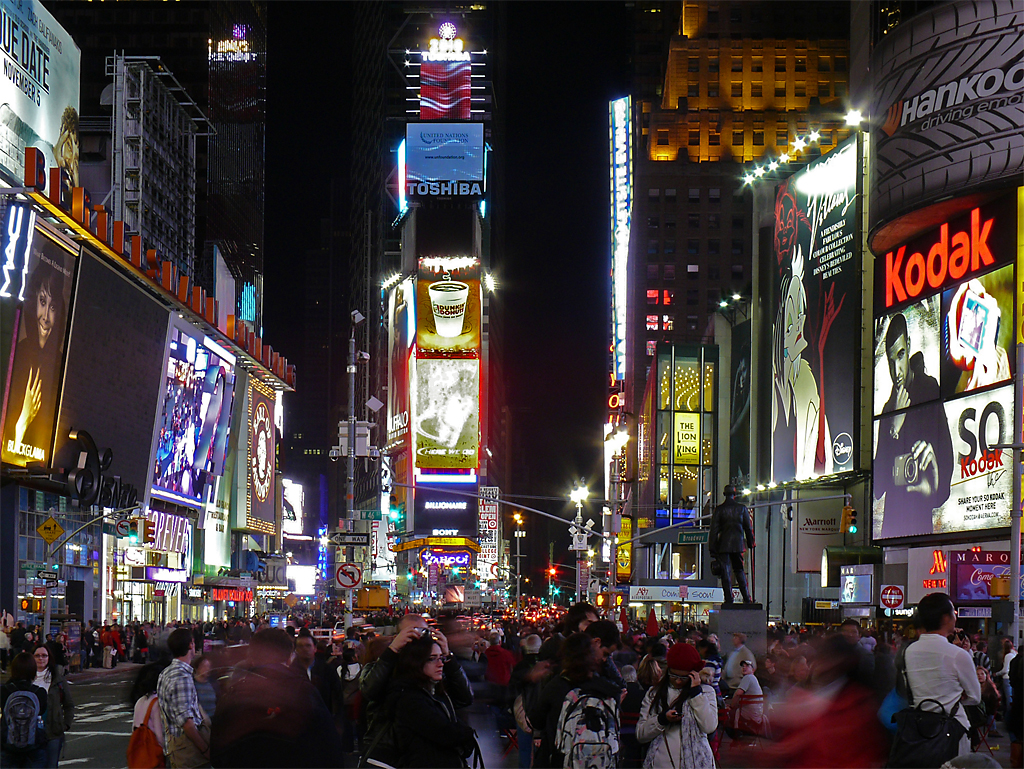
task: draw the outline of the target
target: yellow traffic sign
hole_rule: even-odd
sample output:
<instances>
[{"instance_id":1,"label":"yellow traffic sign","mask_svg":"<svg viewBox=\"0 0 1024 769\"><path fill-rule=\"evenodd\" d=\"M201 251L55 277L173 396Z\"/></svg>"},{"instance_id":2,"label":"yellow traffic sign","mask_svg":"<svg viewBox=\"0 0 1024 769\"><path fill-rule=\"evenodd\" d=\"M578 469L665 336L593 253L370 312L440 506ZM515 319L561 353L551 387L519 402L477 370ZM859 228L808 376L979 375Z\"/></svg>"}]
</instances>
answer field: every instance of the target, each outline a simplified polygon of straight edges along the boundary
<instances>
[{"instance_id":1,"label":"yellow traffic sign","mask_svg":"<svg viewBox=\"0 0 1024 769\"><path fill-rule=\"evenodd\" d=\"M298 598L293 594L289 593L284 600L285 604L290 608L294 608L294 607L298 602Z\"/></svg>"},{"instance_id":2,"label":"yellow traffic sign","mask_svg":"<svg viewBox=\"0 0 1024 769\"><path fill-rule=\"evenodd\" d=\"M50 515L37 529L37 531L47 544L51 545L66 532L55 519Z\"/></svg>"}]
</instances>

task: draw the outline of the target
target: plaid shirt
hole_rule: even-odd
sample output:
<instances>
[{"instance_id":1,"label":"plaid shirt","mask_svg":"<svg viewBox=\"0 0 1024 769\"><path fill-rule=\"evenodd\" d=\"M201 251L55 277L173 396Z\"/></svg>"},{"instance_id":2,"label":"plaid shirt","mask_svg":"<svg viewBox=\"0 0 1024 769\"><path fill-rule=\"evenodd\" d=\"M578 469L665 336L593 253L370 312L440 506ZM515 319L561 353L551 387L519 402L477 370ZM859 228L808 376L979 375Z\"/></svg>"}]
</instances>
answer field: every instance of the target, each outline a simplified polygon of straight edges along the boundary
<instances>
[{"instance_id":1,"label":"plaid shirt","mask_svg":"<svg viewBox=\"0 0 1024 769\"><path fill-rule=\"evenodd\" d=\"M193 667L176 658L159 676L157 689L160 711L166 733L171 736L179 736L183 734L184 723L191 718L197 728L203 723L199 705L197 692L193 677Z\"/></svg>"}]
</instances>

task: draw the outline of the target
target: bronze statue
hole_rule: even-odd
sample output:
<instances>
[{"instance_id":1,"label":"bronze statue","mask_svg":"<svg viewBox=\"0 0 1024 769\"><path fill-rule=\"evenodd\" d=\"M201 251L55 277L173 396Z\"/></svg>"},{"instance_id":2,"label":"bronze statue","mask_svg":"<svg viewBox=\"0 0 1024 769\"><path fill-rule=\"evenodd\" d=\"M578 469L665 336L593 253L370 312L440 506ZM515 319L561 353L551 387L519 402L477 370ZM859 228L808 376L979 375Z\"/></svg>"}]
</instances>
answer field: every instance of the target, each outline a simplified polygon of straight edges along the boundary
<instances>
[{"instance_id":1,"label":"bronze statue","mask_svg":"<svg viewBox=\"0 0 1024 769\"><path fill-rule=\"evenodd\" d=\"M751 518L747 508L735 500L736 489L730 485L724 488L725 501L716 507L712 519L709 535L709 549L713 559L712 572L720 576L724 591L723 604L733 604L732 587L732 573L735 572L739 590L745 603L751 603L744 566L743 555L747 547L753 548L755 544L751 524Z\"/></svg>"}]
</instances>

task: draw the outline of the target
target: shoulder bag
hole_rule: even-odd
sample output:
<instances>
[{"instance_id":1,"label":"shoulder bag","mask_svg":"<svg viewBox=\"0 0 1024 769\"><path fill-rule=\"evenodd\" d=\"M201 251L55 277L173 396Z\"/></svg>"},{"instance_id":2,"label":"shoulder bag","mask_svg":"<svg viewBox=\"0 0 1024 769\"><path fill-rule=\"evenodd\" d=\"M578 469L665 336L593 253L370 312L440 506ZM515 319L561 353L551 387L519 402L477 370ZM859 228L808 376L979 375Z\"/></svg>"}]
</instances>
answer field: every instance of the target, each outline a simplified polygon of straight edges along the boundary
<instances>
[{"instance_id":1,"label":"shoulder bag","mask_svg":"<svg viewBox=\"0 0 1024 769\"><path fill-rule=\"evenodd\" d=\"M158 698L154 697L147 709L145 717L141 725L133 730L127 749L127 766L131 769L159 769L165 766L164 752L158 742L154 733L148 726L153 706L158 703Z\"/></svg>"},{"instance_id":2,"label":"shoulder bag","mask_svg":"<svg viewBox=\"0 0 1024 769\"><path fill-rule=\"evenodd\" d=\"M943 705L934 699L926 699L916 704L904 669L904 676L909 706L893 714L891 720L897 727L886 767L897 768L938 767L958 755L961 738L966 734L966 729L955 716L961 704L957 701L948 716ZM938 711L927 711L920 708L925 702L931 702L938 706Z\"/></svg>"}]
</instances>

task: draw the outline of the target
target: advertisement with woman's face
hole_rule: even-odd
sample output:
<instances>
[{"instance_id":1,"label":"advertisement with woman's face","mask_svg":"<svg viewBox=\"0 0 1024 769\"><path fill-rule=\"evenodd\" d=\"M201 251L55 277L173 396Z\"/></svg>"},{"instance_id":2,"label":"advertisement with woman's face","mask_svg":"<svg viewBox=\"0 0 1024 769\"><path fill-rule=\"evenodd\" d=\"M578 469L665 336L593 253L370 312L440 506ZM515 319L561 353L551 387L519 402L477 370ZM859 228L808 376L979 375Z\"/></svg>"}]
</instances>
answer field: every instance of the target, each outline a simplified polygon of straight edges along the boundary
<instances>
[{"instance_id":1,"label":"advertisement with woman's face","mask_svg":"<svg viewBox=\"0 0 1024 769\"><path fill-rule=\"evenodd\" d=\"M31 463L49 463L58 396L77 254L37 228L34 233L21 287L16 298L21 298L14 319L15 349L4 398L2 458L4 462L23 467Z\"/></svg>"}]
</instances>

